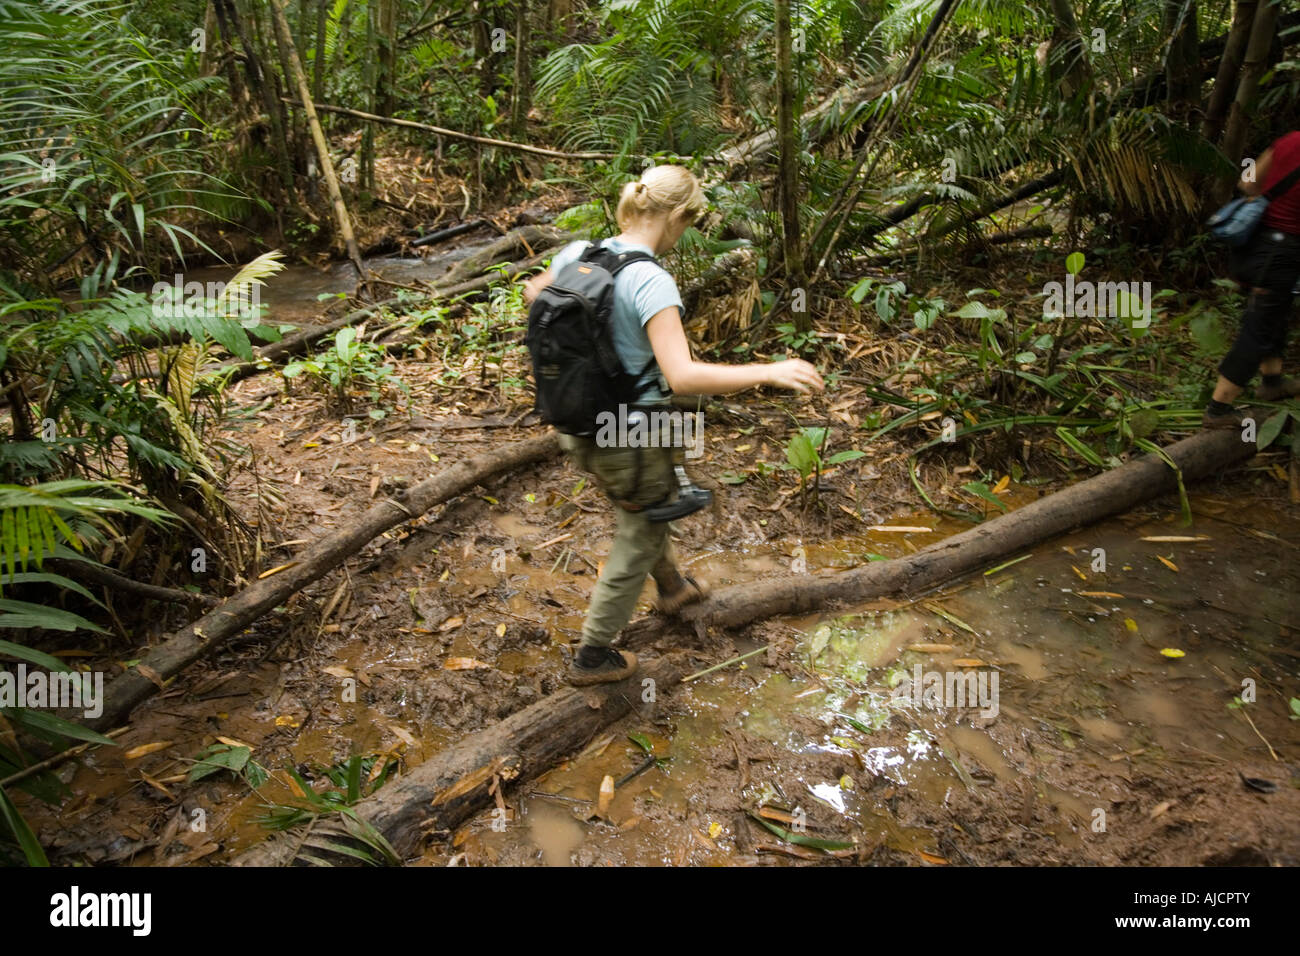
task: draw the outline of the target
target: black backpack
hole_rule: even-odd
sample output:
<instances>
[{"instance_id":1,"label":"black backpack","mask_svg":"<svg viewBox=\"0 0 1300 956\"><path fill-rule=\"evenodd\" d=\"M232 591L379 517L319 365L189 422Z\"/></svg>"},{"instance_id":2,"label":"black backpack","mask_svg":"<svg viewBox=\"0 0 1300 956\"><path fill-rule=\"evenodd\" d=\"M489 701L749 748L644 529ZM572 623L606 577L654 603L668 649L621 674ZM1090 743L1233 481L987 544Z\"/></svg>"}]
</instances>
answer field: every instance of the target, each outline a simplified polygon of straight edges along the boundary
<instances>
[{"instance_id":1,"label":"black backpack","mask_svg":"<svg viewBox=\"0 0 1300 956\"><path fill-rule=\"evenodd\" d=\"M626 266L639 261L658 262L651 254L635 251L620 253L592 244L575 261L562 268L549 286L540 292L530 308L525 343L530 351L536 389L536 408L546 423L567 434L586 436L596 433L598 413L617 410L620 405L634 405L640 397L639 382L655 363L654 358L636 374L627 372L615 349L611 330L615 276Z\"/></svg>"}]
</instances>

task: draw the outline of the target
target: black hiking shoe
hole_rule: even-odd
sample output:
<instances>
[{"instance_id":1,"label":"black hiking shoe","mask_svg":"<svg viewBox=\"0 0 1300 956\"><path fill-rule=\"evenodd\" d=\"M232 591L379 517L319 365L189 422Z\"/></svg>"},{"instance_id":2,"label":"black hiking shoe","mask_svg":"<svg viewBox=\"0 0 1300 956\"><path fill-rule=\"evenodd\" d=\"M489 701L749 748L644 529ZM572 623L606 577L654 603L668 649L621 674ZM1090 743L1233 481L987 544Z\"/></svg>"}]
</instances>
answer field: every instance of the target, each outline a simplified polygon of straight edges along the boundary
<instances>
[{"instance_id":1,"label":"black hiking shoe","mask_svg":"<svg viewBox=\"0 0 1300 956\"><path fill-rule=\"evenodd\" d=\"M1300 379L1289 377L1283 379L1277 386L1270 386L1262 384L1255 390L1255 395L1259 400L1271 402L1300 395Z\"/></svg>"},{"instance_id":2,"label":"black hiking shoe","mask_svg":"<svg viewBox=\"0 0 1300 956\"><path fill-rule=\"evenodd\" d=\"M1203 412L1202 427L1209 429L1241 429L1243 425L1244 414L1240 409L1232 408L1225 412L1215 412L1208 408Z\"/></svg>"},{"instance_id":3,"label":"black hiking shoe","mask_svg":"<svg viewBox=\"0 0 1300 956\"><path fill-rule=\"evenodd\" d=\"M621 652L609 647L600 648L589 646L582 646L567 671L568 682L574 686L586 686L600 683L621 681L633 675L639 669L636 655L629 651Z\"/></svg>"},{"instance_id":4,"label":"black hiking shoe","mask_svg":"<svg viewBox=\"0 0 1300 956\"><path fill-rule=\"evenodd\" d=\"M679 463L674 469L679 485L676 497L669 501L645 508L644 512L649 522L660 523L672 521L685 517L711 505L713 500L712 491L695 486Z\"/></svg>"}]
</instances>

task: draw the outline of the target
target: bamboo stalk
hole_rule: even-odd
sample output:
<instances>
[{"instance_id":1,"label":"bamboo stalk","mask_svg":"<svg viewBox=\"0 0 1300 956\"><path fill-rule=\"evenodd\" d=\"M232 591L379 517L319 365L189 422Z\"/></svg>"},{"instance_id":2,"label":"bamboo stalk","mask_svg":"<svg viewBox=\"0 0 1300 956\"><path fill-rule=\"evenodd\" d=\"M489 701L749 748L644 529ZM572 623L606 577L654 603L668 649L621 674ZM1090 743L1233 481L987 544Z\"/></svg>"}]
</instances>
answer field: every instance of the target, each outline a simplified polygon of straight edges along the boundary
<instances>
[{"instance_id":1,"label":"bamboo stalk","mask_svg":"<svg viewBox=\"0 0 1300 956\"><path fill-rule=\"evenodd\" d=\"M348 255L357 273L359 284L364 285L367 276L329 152L329 148L311 100L310 91L283 9L285 0L273 0L271 5L278 43L282 45L301 99L333 208Z\"/></svg>"}]
</instances>

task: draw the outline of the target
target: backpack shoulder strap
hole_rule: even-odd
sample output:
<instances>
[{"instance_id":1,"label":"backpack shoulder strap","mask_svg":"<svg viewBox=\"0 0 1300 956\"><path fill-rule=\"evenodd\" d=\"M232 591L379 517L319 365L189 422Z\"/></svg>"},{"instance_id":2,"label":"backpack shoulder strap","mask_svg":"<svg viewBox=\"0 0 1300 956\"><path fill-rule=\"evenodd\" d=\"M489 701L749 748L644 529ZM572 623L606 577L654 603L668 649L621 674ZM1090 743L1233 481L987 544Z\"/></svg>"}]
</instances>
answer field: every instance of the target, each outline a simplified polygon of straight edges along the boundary
<instances>
[{"instance_id":1,"label":"backpack shoulder strap","mask_svg":"<svg viewBox=\"0 0 1300 956\"><path fill-rule=\"evenodd\" d=\"M634 250L629 252L618 254L612 254L614 260L610 268L611 274L615 275L625 267L637 262L647 261L659 265L656 257L644 252Z\"/></svg>"},{"instance_id":2,"label":"backpack shoulder strap","mask_svg":"<svg viewBox=\"0 0 1300 956\"><path fill-rule=\"evenodd\" d=\"M1300 161L1296 166L1285 176L1264 193L1264 198L1271 202L1288 192L1300 179Z\"/></svg>"},{"instance_id":3,"label":"backpack shoulder strap","mask_svg":"<svg viewBox=\"0 0 1300 956\"><path fill-rule=\"evenodd\" d=\"M635 250L622 253L617 253L605 246L595 243L589 243L588 248L581 253L579 257L581 261L595 263L606 269L611 275L615 275L626 266L641 261L649 261L658 264L658 260L653 256L647 253Z\"/></svg>"}]
</instances>

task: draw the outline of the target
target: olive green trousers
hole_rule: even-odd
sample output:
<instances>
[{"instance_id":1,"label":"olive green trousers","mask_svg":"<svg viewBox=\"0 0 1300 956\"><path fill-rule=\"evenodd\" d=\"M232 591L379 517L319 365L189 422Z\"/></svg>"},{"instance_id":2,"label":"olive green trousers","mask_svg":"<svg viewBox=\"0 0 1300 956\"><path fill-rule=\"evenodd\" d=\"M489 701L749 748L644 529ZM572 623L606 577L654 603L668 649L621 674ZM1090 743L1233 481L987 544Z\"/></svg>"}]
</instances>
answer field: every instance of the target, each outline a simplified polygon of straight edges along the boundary
<instances>
[{"instance_id":1,"label":"olive green trousers","mask_svg":"<svg viewBox=\"0 0 1300 956\"><path fill-rule=\"evenodd\" d=\"M593 439L560 434L561 446L578 466L590 474L615 505L617 528L612 548L592 594L582 633L582 644L600 647L608 646L633 615L648 573L654 577L661 593L675 592L682 584L669 536L669 524L650 522L639 509L661 502L676 490L671 448L599 447Z\"/></svg>"}]
</instances>

